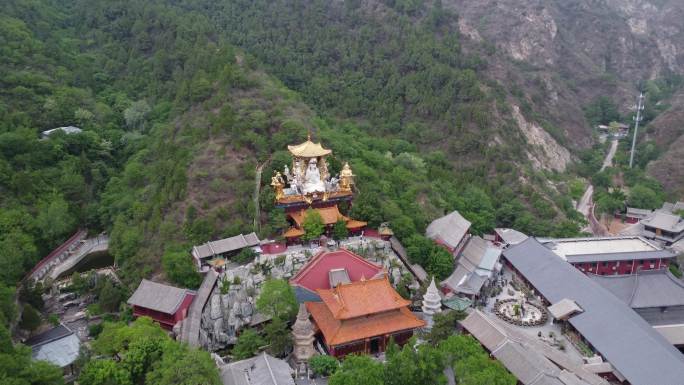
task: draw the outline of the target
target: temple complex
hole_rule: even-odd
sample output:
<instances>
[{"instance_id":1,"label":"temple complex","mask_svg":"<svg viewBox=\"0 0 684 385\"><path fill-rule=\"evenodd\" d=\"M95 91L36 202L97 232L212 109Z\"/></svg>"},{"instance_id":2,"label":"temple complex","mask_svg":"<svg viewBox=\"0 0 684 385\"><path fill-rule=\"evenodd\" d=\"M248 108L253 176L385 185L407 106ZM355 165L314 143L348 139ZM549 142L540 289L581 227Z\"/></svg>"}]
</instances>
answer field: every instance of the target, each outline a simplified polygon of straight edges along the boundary
<instances>
[{"instance_id":1,"label":"temple complex","mask_svg":"<svg viewBox=\"0 0 684 385\"><path fill-rule=\"evenodd\" d=\"M323 302L306 302L306 306L322 336L322 340L329 354L338 357L354 353L368 353L373 354L383 352L391 338L399 345L406 343L413 334L414 330L425 326L425 322L417 318L409 309L410 302L399 295L390 284L387 277L336 285L333 289L318 289L317 292Z\"/></svg>"},{"instance_id":2,"label":"temple complex","mask_svg":"<svg viewBox=\"0 0 684 385\"><path fill-rule=\"evenodd\" d=\"M275 193L276 207L283 208L288 218L291 227L282 234L288 243L296 243L305 233L303 226L308 210L313 209L319 213L329 234L334 224L339 221L344 221L348 230L352 234L360 233L368 223L351 219L341 213L338 206L342 201L351 206L353 197L354 175L349 163L345 163L339 173L332 175L326 158L332 155L332 150L323 148L320 143L314 143L309 135L305 142L297 145L289 145L288 149L292 156L291 168L285 165L282 172L277 170L270 181Z\"/></svg>"}]
</instances>

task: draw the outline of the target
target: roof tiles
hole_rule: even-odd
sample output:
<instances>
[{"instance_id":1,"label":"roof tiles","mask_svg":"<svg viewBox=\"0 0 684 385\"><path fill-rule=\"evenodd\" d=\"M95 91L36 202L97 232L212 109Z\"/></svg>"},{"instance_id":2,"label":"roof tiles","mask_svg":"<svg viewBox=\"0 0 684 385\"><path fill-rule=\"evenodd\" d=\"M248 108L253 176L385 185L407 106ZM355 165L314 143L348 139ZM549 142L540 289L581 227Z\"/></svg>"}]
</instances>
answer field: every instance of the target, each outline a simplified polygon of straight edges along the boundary
<instances>
[{"instance_id":1,"label":"roof tiles","mask_svg":"<svg viewBox=\"0 0 684 385\"><path fill-rule=\"evenodd\" d=\"M174 314L185 298L187 294L193 294L192 291L171 286L143 279L138 287L131 297L127 301L128 304L137 306L157 311L168 314Z\"/></svg>"},{"instance_id":2,"label":"roof tiles","mask_svg":"<svg viewBox=\"0 0 684 385\"><path fill-rule=\"evenodd\" d=\"M336 319L349 319L397 309L410 305L410 301L403 298L394 290L386 278L377 278L379 279L365 280L339 285L333 289L319 289L317 292L327 307Z\"/></svg>"},{"instance_id":3,"label":"roof tiles","mask_svg":"<svg viewBox=\"0 0 684 385\"><path fill-rule=\"evenodd\" d=\"M549 301L554 303L566 298L573 300L585 311L570 318L568 322L633 385L679 384L684 376L684 356L634 311L615 296L575 268L555 255L535 239L529 239L504 251L505 258Z\"/></svg>"},{"instance_id":4,"label":"roof tiles","mask_svg":"<svg viewBox=\"0 0 684 385\"><path fill-rule=\"evenodd\" d=\"M311 291L319 289L331 289L329 273L331 270L344 269L352 282L361 280L362 278L371 279L384 274L384 269L380 266L374 264L346 249L341 249L333 251L322 251L308 261L290 281L290 284L304 287Z\"/></svg>"}]
</instances>

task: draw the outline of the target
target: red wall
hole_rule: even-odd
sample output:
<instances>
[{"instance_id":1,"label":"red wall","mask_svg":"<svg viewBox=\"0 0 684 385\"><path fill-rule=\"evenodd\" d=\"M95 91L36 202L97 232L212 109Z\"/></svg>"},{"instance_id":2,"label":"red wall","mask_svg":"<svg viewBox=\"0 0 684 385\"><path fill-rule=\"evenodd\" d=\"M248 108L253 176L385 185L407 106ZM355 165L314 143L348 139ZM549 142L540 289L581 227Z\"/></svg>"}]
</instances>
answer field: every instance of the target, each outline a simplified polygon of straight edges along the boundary
<instances>
[{"instance_id":1,"label":"red wall","mask_svg":"<svg viewBox=\"0 0 684 385\"><path fill-rule=\"evenodd\" d=\"M273 254L282 253L286 251L287 249L287 244L283 242L273 242L275 243L270 243L262 245L261 246L262 252L266 254Z\"/></svg>"},{"instance_id":2,"label":"red wall","mask_svg":"<svg viewBox=\"0 0 684 385\"><path fill-rule=\"evenodd\" d=\"M133 314L135 317L148 316L161 325L165 330L171 330L176 323L184 319L187 315L187 311L191 304L195 296L194 294L188 292L175 314L169 314L137 306L133 306Z\"/></svg>"},{"instance_id":3,"label":"red wall","mask_svg":"<svg viewBox=\"0 0 684 385\"><path fill-rule=\"evenodd\" d=\"M186 318L188 310L191 304L194 299L195 295L191 293L187 293L183 301L174 315L174 319L176 323Z\"/></svg>"},{"instance_id":4,"label":"red wall","mask_svg":"<svg viewBox=\"0 0 684 385\"><path fill-rule=\"evenodd\" d=\"M654 259L649 260L644 260L642 265L639 260L616 261L608 262L578 263L572 265L586 273L591 273L599 275L618 275L631 274L641 270L651 270L669 267L668 266L668 260Z\"/></svg>"}]
</instances>

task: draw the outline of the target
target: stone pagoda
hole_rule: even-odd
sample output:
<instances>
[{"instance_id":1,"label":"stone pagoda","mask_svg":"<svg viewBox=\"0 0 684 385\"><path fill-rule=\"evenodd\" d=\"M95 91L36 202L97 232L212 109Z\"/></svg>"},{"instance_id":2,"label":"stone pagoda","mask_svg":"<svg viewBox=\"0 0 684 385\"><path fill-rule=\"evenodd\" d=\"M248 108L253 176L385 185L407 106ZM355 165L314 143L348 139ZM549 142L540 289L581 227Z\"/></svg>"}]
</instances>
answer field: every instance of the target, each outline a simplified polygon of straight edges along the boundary
<instances>
[{"instance_id":1,"label":"stone pagoda","mask_svg":"<svg viewBox=\"0 0 684 385\"><path fill-rule=\"evenodd\" d=\"M315 352L313 344L314 338L314 327L309 318L309 314L304 303L301 303L299 309L296 321L292 327L292 331L294 346L294 350L293 354L295 363L299 372L305 370L308 360L315 355Z\"/></svg>"},{"instance_id":2,"label":"stone pagoda","mask_svg":"<svg viewBox=\"0 0 684 385\"><path fill-rule=\"evenodd\" d=\"M426 330L430 330L432 326L433 322L433 315L437 313L441 312L441 297L437 288L433 277L430 284L427 289L423 297L422 306L423 318L427 324L425 328Z\"/></svg>"},{"instance_id":3,"label":"stone pagoda","mask_svg":"<svg viewBox=\"0 0 684 385\"><path fill-rule=\"evenodd\" d=\"M296 243L304 233L302 225L308 209L314 209L320 214L327 229L331 230L333 225L339 221L344 221L350 234L359 234L368 223L350 219L341 213L338 208L339 203L346 202L350 206L353 198L354 174L348 163L344 163L338 174L332 175L328 165L327 158L332 155L332 151L323 147L320 143L312 142L310 133L306 141L300 144L289 145L288 149L293 158L290 166L284 165L282 172L276 170L271 179L271 185L275 194L276 207L284 209L291 226L282 236L290 243Z\"/></svg>"}]
</instances>

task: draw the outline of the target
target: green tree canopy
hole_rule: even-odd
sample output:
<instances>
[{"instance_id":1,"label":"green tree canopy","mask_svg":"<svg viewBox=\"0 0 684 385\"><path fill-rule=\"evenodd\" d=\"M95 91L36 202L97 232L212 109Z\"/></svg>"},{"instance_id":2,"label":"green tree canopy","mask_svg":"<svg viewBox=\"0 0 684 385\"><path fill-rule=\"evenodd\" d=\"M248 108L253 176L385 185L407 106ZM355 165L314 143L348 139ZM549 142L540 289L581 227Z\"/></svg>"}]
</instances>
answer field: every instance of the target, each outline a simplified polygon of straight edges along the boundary
<instances>
[{"instance_id":1,"label":"green tree canopy","mask_svg":"<svg viewBox=\"0 0 684 385\"><path fill-rule=\"evenodd\" d=\"M241 332L236 343L231 352L235 360L240 360L252 357L258 352L259 348L266 344L261 336L253 329L243 329Z\"/></svg>"},{"instance_id":2,"label":"green tree canopy","mask_svg":"<svg viewBox=\"0 0 684 385\"><path fill-rule=\"evenodd\" d=\"M294 291L287 281L282 279L270 279L264 282L261 292L256 302L256 306L257 310L266 315L288 321L294 319L298 310L298 306Z\"/></svg>"},{"instance_id":3,"label":"green tree canopy","mask_svg":"<svg viewBox=\"0 0 684 385\"><path fill-rule=\"evenodd\" d=\"M233 261L240 264L245 264L254 261L258 254L252 248L246 247L248 248L243 248L239 253L232 258Z\"/></svg>"},{"instance_id":4,"label":"green tree canopy","mask_svg":"<svg viewBox=\"0 0 684 385\"><path fill-rule=\"evenodd\" d=\"M8 287L0 284L0 324L5 325L14 320L16 316L17 312L16 305L14 300L15 290L13 287Z\"/></svg>"},{"instance_id":5,"label":"green tree canopy","mask_svg":"<svg viewBox=\"0 0 684 385\"><path fill-rule=\"evenodd\" d=\"M315 374L321 376L330 376L339 368L340 364L336 358L332 356L328 355L314 355L309 361L309 366L314 373Z\"/></svg>"},{"instance_id":6,"label":"green tree canopy","mask_svg":"<svg viewBox=\"0 0 684 385\"><path fill-rule=\"evenodd\" d=\"M291 332L286 322L280 318L275 317L264 328L265 341L267 341L269 345L267 349L270 354L277 357L284 357L291 351L293 342Z\"/></svg>"},{"instance_id":7,"label":"green tree canopy","mask_svg":"<svg viewBox=\"0 0 684 385\"><path fill-rule=\"evenodd\" d=\"M442 352L429 345L421 345L414 349L415 340L410 340L401 350L392 352L387 356L388 360L384 368L384 385L404 385L427 384L441 385L446 384L447 380L443 373L444 369L444 360Z\"/></svg>"},{"instance_id":8,"label":"green tree canopy","mask_svg":"<svg viewBox=\"0 0 684 385\"><path fill-rule=\"evenodd\" d=\"M314 240L319 238L323 234L325 230L325 226L322 219L321 215L317 211L312 209L308 209L305 214L304 221L303 219L302 227L305 232L304 236L302 238L305 240Z\"/></svg>"},{"instance_id":9,"label":"green tree canopy","mask_svg":"<svg viewBox=\"0 0 684 385\"><path fill-rule=\"evenodd\" d=\"M173 342L167 341L161 361L157 362L153 370L149 372L146 378L146 384L163 385L221 385L221 381L219 377L219 373L213 360L208 352L193 348Z\"/></svg>"},{"instance_id":10,"label":"green tree canopy","mask_svg":"<svg viewBox=\"0 0 684 385\"><path fill-rule=\"evenodd\" d=\"M194 288L198 288L201 282L201 277L197 271L196 267L189 253L180 251L166 251L162 257L162 265L166 274L172 282L183 287Z\"/></svg>"},{"instance_id":11,"label":"green tree canopy","mask_svg":"<svg viewBox=\"0 0 684 385\"><path fill-rule=\"evenodd\" d=\"M126 351L132 342L145 339L150 340L164 340L169 338L165 331L149 317L140 317L128 326L122 323L105 322L103 329L96 341L93 342L93 349L97 354L106 355L114 355Z\"/></svg>"},{"instance_id":12,"label":"green tree canopy","mask_svg":"<svg viewBox=\"0 0 684 385\"><path fill-rule=\"evenodd\" d=\"M490 359L489 355L479 343L477 340L470 336L460 335L453 335L439 343L438 347L445 356L446 362L451 364L457 383L461 384L476 385L515 385L518 379L510 373L506 369L500 362Z\"/></svg>"},{"instance_id":13,"label":"green tree canopy","mask_svg":"<svg viewBox=\"0 0 684 385\"><path fill-rule=\"evenodd\" d=\"M620 119L619 113L616 104L609 98L605 96L601 96L593 101L593 102L584 108L586 118L592 126L600 124L607 125L614 121L619 121Z\"/></svg>"},{"instance_id":14,"label":"green tree canopy","mask_svg":"<svg viewBox=\"0 0 684 385\"><path fill-rule=\"evenodd\" d=\"M103 278L104 282L99 289L98 294L98 302L101 308L105 311L109 312L113 312L118 311L120 304L123 299L123 294L122 289L118 287L113 283L111 279L107 278Z\"/></svg>"},{"instance_id":15,"label":"green tree canopy","mask_svg":"<svg viewBox=\"0 0 684 385\"><path fill-rule=\"evenodd\" d=\"M432 328L426 337L427 340L434 346L435 346L457 332L458 328L458 321L464 319L467 315L464 311L451 310L449 311L445 311L438 313L433 316L433 324Z\"/></svg>"},{"instance_id":16,"label":"green tree canopy","mask_svg":"<svg viewBox=\"0 0 684 385\"><path fill-rule=\"evenodd\" d=\"M631 207L646 209L653 209L661 207L663 202L661 197L653 190L647 186L640 184L638 184L630 189L627 205Z\"/></svg>"},{"instance_id":17,"label":"green tree canopy","mask_svg":"<svg viewBox=\"0 0 684 385\"><path fill-rule=\"evenodd\" d=\"M346 222L345 221L340 219L334 224L332 232L333 238L334 240L338 241L344 239L348 237L348 230L346 226Z\"/></svg>"},{"instance_id":18,"label":"green tree canopy","mask_svg":"<svg viewBox=\"0 0 684 385\"><path fill-rule=\"evenodd\" d=\"M42 320L39 313L29 304L25 304L22 312L20 326L22 329L27 330L31 332L38 328L41 324Z\"/></svg>"},{"instance_id":19,"label":"green tree canopy","mask_svg":"<svg viewBox=\"0 0 684 385\"><path fill-rule=\"evenodd\" d=\"M32 359L32 353L30 348L22 345L13 346L10 337L9 332L4 324L0 323L0 383L11 385L60 385L64 384L62 370L58 367L44 361L37 361Z\"/></svg>"},{"instance_id":20,"label":"green tree canopy","mask_svg":"<svg viewBox=\"0 0 684 385\"><path fill-rule=\"evenodd\" d=\"M128 372L121 366L112 360L107 359L91 360L85 365L79 377L79 383L83 385L132 385L133 383Z\"/></svg>"},{"instance_id":21,"label":"green tree canopy","mask_svg":"<svg viewBox=\"0 0 684 385\"><path fill-rule=\"evenodd\" d=\"M340 367L329 379L329 385L384 385L384 374L383 365L367 356L363 355L350 355L346 356Z\"/></svg>"},{"instance_id":22,"label":"green tree canopy","mask_svg":"<svg viewBox=\"0 0 684 385\"><path fill-rule=\"evenodd\" d=\"M118 363L106 358L91 359L85 366L81 381L86 384L109 384L114 385L143 384L157 384L215 385L219 384L217 368L208 353L194 349L170 339L166 332L148 317L140 317L129 325L106 322L103 330L93 344L93 350L96 354L104 356L114 356L118 358Z\"/></svg>"}]
</instances>

